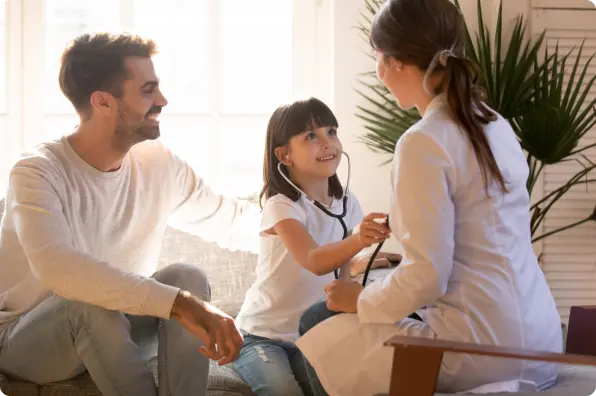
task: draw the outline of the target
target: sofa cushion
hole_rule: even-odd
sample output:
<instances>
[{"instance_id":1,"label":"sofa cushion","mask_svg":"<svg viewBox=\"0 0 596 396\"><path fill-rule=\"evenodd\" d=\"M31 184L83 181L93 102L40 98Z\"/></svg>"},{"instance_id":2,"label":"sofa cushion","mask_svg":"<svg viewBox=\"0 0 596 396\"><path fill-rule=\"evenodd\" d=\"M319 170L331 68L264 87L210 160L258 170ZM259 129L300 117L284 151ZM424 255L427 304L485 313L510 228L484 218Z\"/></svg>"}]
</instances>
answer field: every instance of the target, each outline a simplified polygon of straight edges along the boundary
<instances>
[{"instance_id":1,"label":"sofa cushion","mask_svg":"<svg viewBox=\"0 0 596 396\"><path fill-rule=\"evenodd\" d=\"M0 388L1 394L5 394L11 396L38 396L38 386L34 384L29 382L10 379L4 375L0 373Z\"/></svg>"},{"instance_id":2,"label":"sofa cushion","mask_svg":"<svg viewBox=\"0 0 596 396\"><path fill-rule=\"evenodd\" d=\"M53 383L40 387L39 396L102 396L95 384L87 373L86 373L72 379Z\"/></svg>"},{"instance_id":3,"label":"sofa cushion","mask_svg":"<svg viewBox=\"0 0 596 396\"><path fill-rule=\"evenodd\" d=\"M590 396L594 394L596 390L596 367L588 366L562 366L559 376L555 385L540 394L544 396L561 396L565 395Z\"/></svg>"},{"instance_id":4,"label":"sofa cushion","mask_svg":"<svg viewBox=\"0 0 596 396\"><path fill-rule=\"evenodd\" d=\"M102 396L89 375L86 373L72 379L49 384L42 386L38 386L29 382L10 379L0 373L0 388L5 395L15 396ZM211 361L207 396L254 396L249 386L242 381L242 380L230 366L219 367L216 362ZM157 384L157 360L153 359L149 364L154 374L154 377Z\"/></svg>"},{"instance_id":5,"label":"sofa cushion","mask_svg":"<svg viewBox=\"0 0 596 396\"><path fill-rule=\"evenodd\" d=\"M218 366L216 362L211 361L210 373L208 385L208 396L237 396L255 396L251 389L238 375L230 365L222 366Z\"/></svg>"},{"instance_id":6,"label":"sofa cushion","mask_svg":"<svg viewBox=\"0 0 596 396\"><path fill-rule=\"evenodd\" d=\"M556 384L548 389L538 393L534 392L495 393L482 394L484 396L592 396L596 389L596 367L586 366L562 366ZM436 393L435 396L455 396L454 394ZM472 395L463 393L457 395Z\"/></svg>"},{"instance_id":7,"label":"sofa cushion","mask_svg":"<svg viewBox=\"0 0 596 396\"><path fill-rule=\"evenodd\" d=\"M195 236L169 227L165 234L158 263L159 269L173 263L182 263L197 264L206 274L212 290L212 303L221 310L234 317L238 314L246 292L256 278L255 271L257 260L256 255L245 252L231 252L227 249L223 249L214 243L205 242Z\"/></svg>"}]
</instances>

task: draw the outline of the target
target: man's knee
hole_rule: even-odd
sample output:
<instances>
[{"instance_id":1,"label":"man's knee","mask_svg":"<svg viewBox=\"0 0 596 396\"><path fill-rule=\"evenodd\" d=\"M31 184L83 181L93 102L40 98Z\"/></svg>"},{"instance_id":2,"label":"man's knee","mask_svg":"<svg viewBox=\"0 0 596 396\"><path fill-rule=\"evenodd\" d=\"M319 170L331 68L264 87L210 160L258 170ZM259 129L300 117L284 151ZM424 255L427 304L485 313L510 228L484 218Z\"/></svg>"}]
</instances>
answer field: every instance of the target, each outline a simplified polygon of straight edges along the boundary
<instances>
[{"instance_id":1,"label":"man's knee","mask_svg":"<svg viewBox=\"0 0 596 396\"><path fill-rule=\"evenodd\" d=\"M82 329L92 330L102 332L118 327L118 325L130 326L130 325L124 314L120 312L106 309L98 306L82 302L63 299L58 306L58 310L65 313L74 331Z\"/></svg>"},{"instance_id":2,"label":"man's knee","mask_svg":"<svg viewBox=\"0 0 596 396\"><path fill-rule=\"evenodd\" d=\"M180 264L172 264L157 272L154 276L156 280L164 284L177 287L183 290L187 290L197 297L209 302L211 298L211 292L207 277L204 271L200 269L195 265L178 263Z\"/></svg>"}]
</instances>

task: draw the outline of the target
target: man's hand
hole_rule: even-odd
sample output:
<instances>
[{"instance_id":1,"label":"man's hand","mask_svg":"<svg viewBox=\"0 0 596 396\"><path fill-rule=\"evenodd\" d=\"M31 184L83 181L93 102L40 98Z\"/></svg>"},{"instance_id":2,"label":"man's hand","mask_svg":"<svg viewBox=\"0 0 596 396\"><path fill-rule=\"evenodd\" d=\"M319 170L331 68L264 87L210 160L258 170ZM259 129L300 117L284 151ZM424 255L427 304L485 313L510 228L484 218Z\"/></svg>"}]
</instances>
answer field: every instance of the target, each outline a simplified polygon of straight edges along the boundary
<instances>
[{"instance_id":1,"label":"man's hand","mask_svg":"<svg viewBox=\"0 0 596 396\"><path fill-rule=\"evenodd\" d=\"M325 287L325 291L327 295L327 306L329 310L337 312L356 313L357 311L357 305L359 296L363 289L362 285L358 282L352 281L335 280Z\"/></svg>"},{"instance_id":2,"label":"man's hand","mask_svg":"<svg viewBox=\"0 0 596 396\"><path fill-rule=\"evenodd\" d=\"M190 332L200 338L204 345L200 349L200 353L209 358L218 361L219 365L224 365L237 359L238 355L243 344L243 338L231 317L208 303L200 300L186 291L181 291L178 295L174 303L172 310L172 317L177 320Z\"/></svg>"},{"instance_id":3,"label":"man's hand","mask_svg":"<svg viewBox=\"0 0 596 396\"><path fill-rule=\"evenodd\" d=\"M396 265L401 261L402 257L400 254L392 253L387 253L379 252L372 265L370 269L389 268ZM367 253L356 258L352 260L350 267L350 274L352 278L364 272L365 271L371 256L371 253Z\"/></svg>"}]
</instances>

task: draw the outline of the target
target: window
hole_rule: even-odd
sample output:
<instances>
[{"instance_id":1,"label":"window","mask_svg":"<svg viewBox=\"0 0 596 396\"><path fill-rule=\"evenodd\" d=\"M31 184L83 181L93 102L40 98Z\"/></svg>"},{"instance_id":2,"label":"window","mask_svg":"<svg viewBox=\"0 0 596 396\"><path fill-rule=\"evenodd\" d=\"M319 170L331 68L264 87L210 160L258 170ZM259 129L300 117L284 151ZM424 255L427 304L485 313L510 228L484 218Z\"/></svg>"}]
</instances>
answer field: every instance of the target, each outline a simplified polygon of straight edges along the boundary
<instances>
[{"instance_id":1,"label":"window","mask_svg":"<svg viewBox=\"0 0 596 396\"><path fill-rule=\"evenodd\" d=\"M19 120L20 149L69 133L76 125L78 120L71 105L59 90L58 77L60 55L68 41L82 33L97 31L132 31L156 40L160 53L154 59L164 93L169 102L161 117L162 140L187 161L217 190L227 194L246 195L257 192L260 188L266 122L276 106L298 95L320 95L320 85L312 73L320 70L316 64L317 20L318 0L103 0L99 2L72 0L29 0L21 3L22 19L13 22L21 25L23 36L18 45L22 52L23 65L18 72L22 78L22 112L14 117Z\"/></svg>"},{"instance_id":2,"label":"window","mask_svg":"<svg viewBox=\"0 0 596 396\"><path fill-rule=\"evenodd\" d=\"M0 114L5 114L6 90L6 70L5 59L7 58L6 49L6 14L6 9L5 2L0 0Z\"/></svg>"},{"instance_id":3,"label":"window","mask_svg":"<svg viewBox=\"0 0 596 396\"><path fill-rule=\"evenodd\" d=\"M6 106L7 100L7 72L8 60L7 47L6 42L7 44L6 1L0 0L0 189L6 184L7 161L1 160L8 157L9 144L8 139L8 133L7 110Z\"/></svg>"}]
</instances>

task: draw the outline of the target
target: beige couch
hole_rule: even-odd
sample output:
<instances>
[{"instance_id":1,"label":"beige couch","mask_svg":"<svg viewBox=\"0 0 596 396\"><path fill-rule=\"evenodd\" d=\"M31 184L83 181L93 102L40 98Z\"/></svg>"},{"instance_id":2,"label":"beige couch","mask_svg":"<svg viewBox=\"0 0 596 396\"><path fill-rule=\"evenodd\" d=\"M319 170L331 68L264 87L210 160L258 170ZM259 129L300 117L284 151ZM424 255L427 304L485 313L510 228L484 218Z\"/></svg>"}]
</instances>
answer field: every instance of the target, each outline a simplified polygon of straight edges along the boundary
<instances>
[{"instance_id":1,"label":"beige couch","mask_svg":"<svg viewBox=\"0 0 596 396\"><path fill-rule=\"evenodd\" d=\"M195 263L207 273L212 287L212 303L234 316L239 309L247 289L254 280L255 256L247 253L233 253L219 248L213 244L205 243L196 237L169 228L164 239L159 262L160 267L175 262ZM84 375L72 380L42 386L7 378L0 374L0 389L9 396L100 396L99 392L88 375ZM556 386L539 394L545 396L590 396L596 388L596 368L566 366L563 370ZM212 365L209 379L208 396L227 396L254 395L230 367L220 367ZM493 394L485 396L525 396L538 395L535 393L510 393L506 394ZM371 281L383 275L386 270L380 270L371 275ZM3 201L0 200L0 218L3 213ZM444 394L436 394L436 396L453 396ZM151 362L154 369L156 362Z\"/></svg>"}]
</instances>

